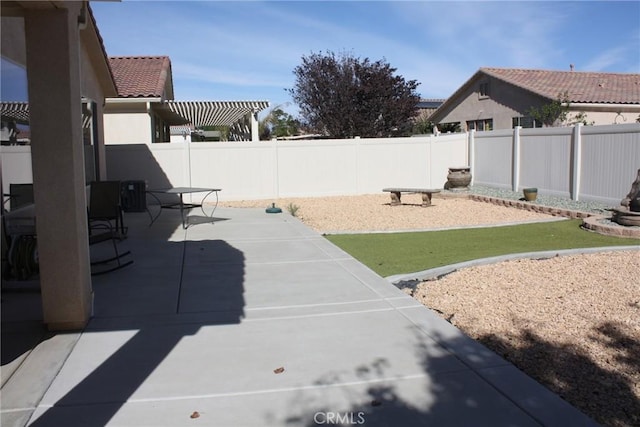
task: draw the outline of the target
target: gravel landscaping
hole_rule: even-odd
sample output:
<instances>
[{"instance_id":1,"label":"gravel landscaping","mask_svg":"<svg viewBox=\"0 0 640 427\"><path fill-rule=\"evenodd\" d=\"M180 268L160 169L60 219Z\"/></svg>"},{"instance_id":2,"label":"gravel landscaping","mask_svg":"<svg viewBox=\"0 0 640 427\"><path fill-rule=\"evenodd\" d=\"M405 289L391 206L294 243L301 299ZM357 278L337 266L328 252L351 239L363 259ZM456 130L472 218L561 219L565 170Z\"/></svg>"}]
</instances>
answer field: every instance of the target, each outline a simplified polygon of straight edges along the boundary
<instances>
[{"instance_id":1,"label":"gravel landscaping","mask_svg":"<svg viewBox=\"0 0 640 427\"><path fill-rule=\"evenodd\" d=\"M602 424L619 427L640 425L640 283L640 249L556 257L548 260L520 260L463 269L436 280L423 282L407 292L467 334L495 351ZM551 215L460 198L446 198L435 194L432 207L422 208L420 195L402 195L402 206L389 206L389 194L372 195L313 198L293 198L264 201L220 202L225 206L248 207L269 207L273 201L285 214L292 209L303 222L322 233L347 232L382 232L493 225L554 219ZM561 208L602 214L608 207L601 204L578 202L552 197L539 197L538 203ZM511 199L519 199L519 193L474 187L472 193Z\"/></svg>"},{"instance_id":2,"label":"gravel landscaping","mask_svg":"<svg viewBox=\"0 0 640 427\"><path fill-rule=\"evenodd\" d=\"M640 268L640 250L556 257L544 260L517 260L459 270L440 279L419 284L412 296L432 309L467 334L495 351L602 424L613 426L640 426L640 287L638 279Z\"/></svg>"},{"instance_id":3,"label":"gravel landscaping","mask_svg":"<svg viewBox=\"0 0 640 427\"><path fill-rule=\"evenodd\" d=\"M311 198L284 198L271 201L251 201L219 202L223 206L246 207L269 207L273 202L286 213L293 207L297 207L296 216L309 226L322 233L375 232L437 229L464 226L495 225L516 222L554 220L552 216L540 213L515 209L491 204L471 201L465 198L444 198L435 194L430 207L421 207L422 200L420 194L402 194L402 205L390 207L390 195L384 194Z\"/></svg>"}]
</instances>

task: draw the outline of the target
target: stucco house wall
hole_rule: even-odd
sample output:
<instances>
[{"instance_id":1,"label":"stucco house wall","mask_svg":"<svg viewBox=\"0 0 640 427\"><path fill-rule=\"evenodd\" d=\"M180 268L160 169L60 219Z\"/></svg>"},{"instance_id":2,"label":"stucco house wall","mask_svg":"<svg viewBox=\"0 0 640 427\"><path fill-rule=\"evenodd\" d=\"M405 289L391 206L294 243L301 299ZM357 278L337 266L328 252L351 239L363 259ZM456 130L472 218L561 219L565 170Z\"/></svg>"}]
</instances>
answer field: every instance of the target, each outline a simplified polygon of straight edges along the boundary
<instances>
[{"instance_id":1,"label":"stucco house wall","mask_svg":"<svg viewBox=\"0 0 640 427\"><path fill-rule=\"evenodd\" d=\"M466 121L474 120L493 119L493 129L512 129L512 118L526 115L526 111L533 106L540 106L547 102L544 98L519 89L515 87L490 76L485 76L472 82L459 95L460 102L452 104L448 109L439 111L440 116L439 123L445 123L460 122L462 131L467 131ZM480 85L489 83L489 96L480 96Z\"/></svg>"},{"instance_id":2,"label":"stucco house wall","mask_svg":"<svg viewBox=\"0 0 640 427\"><path fill-rule=\"evenodd\" d=\"M105 138L108 144L152 144L152 115L147 110L147 102L128 102L123 104L119 104L111 103L107 105L108 109L108 113L104 115L105 130L104 128Z\"/></svg>"}]
</instances>

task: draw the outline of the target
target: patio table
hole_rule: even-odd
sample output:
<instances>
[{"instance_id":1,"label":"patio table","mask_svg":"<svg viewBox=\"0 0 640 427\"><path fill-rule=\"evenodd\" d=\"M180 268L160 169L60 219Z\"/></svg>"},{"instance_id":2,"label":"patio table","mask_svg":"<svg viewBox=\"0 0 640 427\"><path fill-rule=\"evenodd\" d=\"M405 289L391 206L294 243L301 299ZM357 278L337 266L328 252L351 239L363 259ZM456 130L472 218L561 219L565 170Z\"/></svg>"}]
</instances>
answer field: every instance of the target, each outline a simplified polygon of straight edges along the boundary
<instances>
[{"instance_id":1,"label":"patio table","mask_svg":"<svg viewBox=\"0 0 640 427\"><path fill-rule=\"evenodd\" d=\"M185 216L185 209L200 208L205 216L211 218L213 223L213 214L218 204L218 193L222 189L217 188L183 187L171 187L173 188L146 190L146 193L156 199L160 208L158 213L154 218L148 210L151 220L150 226L156 221L162 212L162 209L173 209L180 208L183 230L187 228L187 219ZM192 194L194 193L207 193L203 198L200 203L185 203L183 199L184 194ZM213 193L215 193L216 201L213 209L210 215L206 213L203 207L205 200ZM179 195L179 202L162 202L158 196L156 196L162 194Z\"/></svg>"}]
</instances>

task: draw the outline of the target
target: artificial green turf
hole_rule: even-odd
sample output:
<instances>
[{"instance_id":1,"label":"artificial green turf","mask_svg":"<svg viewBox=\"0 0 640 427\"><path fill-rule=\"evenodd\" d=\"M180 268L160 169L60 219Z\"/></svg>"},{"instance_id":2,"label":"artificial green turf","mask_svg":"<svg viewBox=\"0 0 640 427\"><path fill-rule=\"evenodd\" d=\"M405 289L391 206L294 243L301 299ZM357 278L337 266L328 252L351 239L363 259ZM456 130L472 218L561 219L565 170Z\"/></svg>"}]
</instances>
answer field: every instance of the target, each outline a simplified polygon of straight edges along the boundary
<instances>
[{"instance_id":1,"label":"artificial green turf","mask_svg":"<svg viewBox=\"0 0 640 427\"><path fill-rule=\"evenodd\" d=\"M640 239L619 238L590 232L580 228L581 220L566 220L561 221L486 228L475 228L422 232L334 235L326 236L329 240L347 252L383 277L398 274L410 273L470 260L507 254L551 250L608 246L640 245Z\"/></svg>"}]
</instances>

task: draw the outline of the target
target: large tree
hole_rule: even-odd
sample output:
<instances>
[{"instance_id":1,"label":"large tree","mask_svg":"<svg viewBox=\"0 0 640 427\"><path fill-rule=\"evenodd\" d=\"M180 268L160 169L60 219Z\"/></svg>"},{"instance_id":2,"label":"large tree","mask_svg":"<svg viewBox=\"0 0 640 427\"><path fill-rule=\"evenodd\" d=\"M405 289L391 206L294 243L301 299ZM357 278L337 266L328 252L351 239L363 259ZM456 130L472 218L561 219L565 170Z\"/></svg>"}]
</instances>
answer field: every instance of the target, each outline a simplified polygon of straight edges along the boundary
<instances>
[{"instance_id":1,"label":"large tree","mask_svg":"<svg viewBox=\"0 0 640 427\"><path fill-rule=\"evenodd\" d=\"M417 107L420 97L415 91L419 83L414 80L407 81L401 76L395 74L396 70L384 60L372 62L367 58L361 59L346 53L339 55L329 51L327 54L317 53L302 57L302 63L294 69L295 81L294 87L288 90L294 101L299 107L301 119L307 127L315 131L335 138L364 137L384 137L394 135L409 135L413 124L411 118L418 114Z\"/></svg>"}]
</instances>

